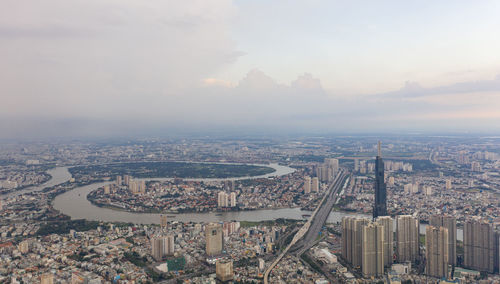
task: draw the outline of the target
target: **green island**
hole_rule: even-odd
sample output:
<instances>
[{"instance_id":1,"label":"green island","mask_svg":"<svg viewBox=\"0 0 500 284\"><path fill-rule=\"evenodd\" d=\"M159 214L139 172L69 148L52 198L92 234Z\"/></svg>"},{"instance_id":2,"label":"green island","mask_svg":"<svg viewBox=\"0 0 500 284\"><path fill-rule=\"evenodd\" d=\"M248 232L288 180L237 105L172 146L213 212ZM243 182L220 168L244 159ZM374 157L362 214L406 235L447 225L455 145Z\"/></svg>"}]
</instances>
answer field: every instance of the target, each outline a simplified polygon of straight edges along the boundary
<instances>
[{"instance_id":1,"label":"green island","mask_svg":"<svg viewBox=\"0 0 500 284\"><path fill-rule=\"evenodd\" d=\"M263 166L239 164L200 163L192 162L130 162L128 163L117 163L98 165L94 165L78 166L69 168L70 173L78 180L79 177L90 176L97 177L113 177L119 175L129 175L138 178L216 178L249 177L263 175L275 172L273 168L267 166Z\"/></svg>"}]
</instances>

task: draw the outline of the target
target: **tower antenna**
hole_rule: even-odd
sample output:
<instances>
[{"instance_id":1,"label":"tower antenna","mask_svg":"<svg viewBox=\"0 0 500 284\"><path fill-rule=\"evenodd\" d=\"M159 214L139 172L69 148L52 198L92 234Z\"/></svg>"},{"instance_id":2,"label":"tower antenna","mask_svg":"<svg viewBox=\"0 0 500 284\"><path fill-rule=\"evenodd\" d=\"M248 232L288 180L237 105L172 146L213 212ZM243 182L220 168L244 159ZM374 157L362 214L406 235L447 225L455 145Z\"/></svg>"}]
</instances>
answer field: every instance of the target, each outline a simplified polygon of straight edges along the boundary
<instances>
[{"instance_id":1,"label":"tower antenna","mask_svg":"<svg viewBox=\"0 0 500 284\"><path fill-rule=\"evenodd\" d=\"M381 157L381 143L382 142L378 141L378 156Z\"/></svg>"}]
</instances>

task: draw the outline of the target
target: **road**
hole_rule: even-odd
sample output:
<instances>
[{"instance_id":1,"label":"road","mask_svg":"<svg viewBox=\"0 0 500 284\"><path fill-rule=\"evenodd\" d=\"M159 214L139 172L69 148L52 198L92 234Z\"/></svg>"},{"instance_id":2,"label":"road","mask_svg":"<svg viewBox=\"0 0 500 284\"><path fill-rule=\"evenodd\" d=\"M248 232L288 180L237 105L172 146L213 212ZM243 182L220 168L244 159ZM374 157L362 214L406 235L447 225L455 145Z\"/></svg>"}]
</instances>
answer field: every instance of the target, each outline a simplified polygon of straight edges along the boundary
<instances>
[{"instance_id":1,"label":"road","mask_svg":"<svg viewBox=\"0 0 500 284\"><path fill-rule=\"evenodd\" d=\"M337 200L338 194L341 190L348 175L341 169L332 183L331 183L327 192L318 206L309 219L304 225L296 234L290 243L267 269L264 274L264 284L268 283L269 274L272 270L286 254L293 250L294 254L299 256L313 245L321 229L325 223L334 205Z\"/></svg>"},{"instance_id":2,"label":"road","mask_svg":"<svg viewBox=\"0 0 500 284\"><path fill-rule=\"evenodd\" d=\"M338 193L340 193L347 177L346 173L342 171L336 177L334 181L330 185L327 197L321 204L317 213L314 217L312 221L309 229L303 238L298 241L290 250L290 252L295 254L298 257L310 248L311 248L317 239L321 230L326 222L327 219L334 205L337 201L338 197Z\"/></svg>"}]
</instances>

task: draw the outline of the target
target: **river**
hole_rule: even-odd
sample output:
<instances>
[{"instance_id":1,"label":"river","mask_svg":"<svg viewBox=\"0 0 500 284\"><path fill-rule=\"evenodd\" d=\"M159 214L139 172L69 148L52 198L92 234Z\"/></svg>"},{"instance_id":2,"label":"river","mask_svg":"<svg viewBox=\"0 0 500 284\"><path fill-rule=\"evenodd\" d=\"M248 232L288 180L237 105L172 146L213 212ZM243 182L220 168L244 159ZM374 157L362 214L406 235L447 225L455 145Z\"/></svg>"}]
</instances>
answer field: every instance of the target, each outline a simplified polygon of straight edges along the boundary
<instances>
[{"instance_id":1,"label":"river","mask_svg":"<svg viewBox=\"0 0 500 284\"><path fill-rule=\"evenodd\" d=\"M159 224L160 220L160 214L142 213L136 213L98 207L92 204L86 197L89 193L111 182L101 182L79 187L64 193L56 197L53 204L54 208L74 219L82 219L112 222L129 222L139 224ZM170 220L175 220L185 222L207 222L230 221L255 221L272 220L280 218L297 219L303 219L302 215L307 214L311 214L311 212L302 210L299 208L284 208L280 209L266 209L247 211L224 212L220 213L215 212L195 213L166 214ZM233 178L231 180L251 179L285 175L296 171L292 168L276 164L268 165L275 169L275 172L261 176ZM332 212L329 217L329 222L339 222L343 216L350 215L355 215L341 212ZM226 180L224 179L210 178L212 179L184 179L186 180L207 181ZM167 180L170 178L152 178L146 180Z\"/></svg>"},{"instance_id":2,"label":"river","mask_svg":"<svg viewBox=\"0 0 500 284\"><path fill-rule=\"evenodd\" d=\"M42 190L48 187L51 187L56 185L61 184L70 180L72 176L67 167L57 167L46 171L52 177L47 181L40 185L32 186L19 190L11 192L3 196L12 197L31 192L38 191Z\"/></svg>"},{"instance_id":3,"label":"river","mask_svg":"<svg viewBox=\"0 0 500 284\"><path fill-rule=\"evenodd\" d=\"M74 219L82 219L111 222L129 222L139 224L159 224L160 220L160 214L138 213L122 211L106 208L97 207L89 202L86 197L90 192L112 182L101 182L75 188L56 197L53 204L54 208ZM311 212L302 210L299 208L284 208L280 209L264 209L249 211L226 212L218 213L214 212L196 213L166 214L173 220L185 222L208 222L231 221L253 221L274 220L279 218L296 219L296 220L303 219L303 214L311 214ZM66 182L72 177L67 167L58 167L47 171L52 178L43 184L26 188L22 190L9 193L7 196L16 196L23 193L37 191ZM233 178L233 180L253 178L259 178L285 175L291 173L296 170L288 167L275 164L270 164L276 171L266 175L255 177L249 177ZM367 215L354 213L332 211L328 217L327 222L332 223L340 222L343 216L355 216L369 218L371 217ZM457 240L463 240L463 233L461 229L457 229ZM426 224L420 224L420 233L425 234ZM222 179L184 179L187 180L202 180L207 181L220 180ZM154 178L149 180L164 180L168 178Z\"/></svg>"}]
</instances>

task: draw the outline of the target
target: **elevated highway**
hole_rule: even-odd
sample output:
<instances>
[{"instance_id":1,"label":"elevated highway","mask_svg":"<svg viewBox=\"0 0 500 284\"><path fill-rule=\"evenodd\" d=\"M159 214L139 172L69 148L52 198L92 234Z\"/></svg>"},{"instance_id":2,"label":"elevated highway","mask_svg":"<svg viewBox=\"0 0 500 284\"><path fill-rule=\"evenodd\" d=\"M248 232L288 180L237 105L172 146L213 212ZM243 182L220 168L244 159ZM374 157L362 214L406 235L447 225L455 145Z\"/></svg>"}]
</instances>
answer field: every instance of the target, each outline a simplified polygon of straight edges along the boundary
<instances>
[{"instance_id":1,"label":"elevated highway","mask_svg":"<svg viewBox=\"0 0 500 284\"><path fill-rule=\"evenodd\" d=\"M268 282L269 275L272 270L281 260L287 253L292 253L297 256L299 256L312 247L327 219L334 205L337 201L339 194L345 186L348 175L344 170L340 170L332 183L330 183L329 187L322 200L309 219L299 231L295 235L291 242L271 264L266 270L264 274L264 283L267 284Z\"/></svg>"}]
</instances>

